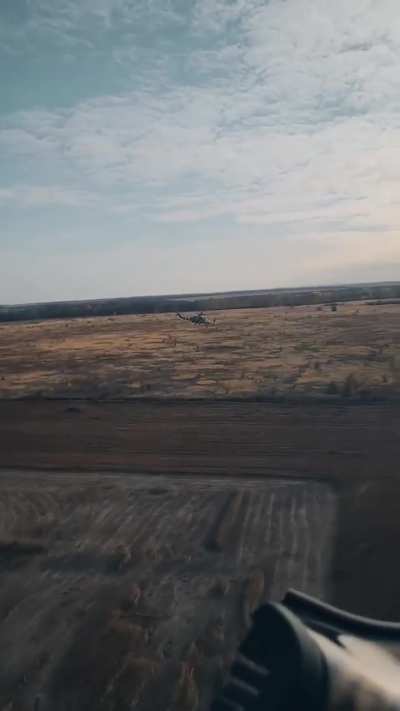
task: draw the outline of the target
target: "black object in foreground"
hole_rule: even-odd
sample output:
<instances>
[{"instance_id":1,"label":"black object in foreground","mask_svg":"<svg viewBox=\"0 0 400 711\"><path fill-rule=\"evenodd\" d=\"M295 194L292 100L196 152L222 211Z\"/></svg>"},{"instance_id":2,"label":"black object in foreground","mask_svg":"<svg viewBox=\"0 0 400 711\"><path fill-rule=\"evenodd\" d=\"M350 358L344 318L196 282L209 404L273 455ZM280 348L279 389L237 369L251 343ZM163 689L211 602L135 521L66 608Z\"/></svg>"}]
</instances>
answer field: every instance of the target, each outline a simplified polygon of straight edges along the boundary
<instances>
[{"instance_id":1,"label":"black object in foreground","mask_svg":"<svg viewBox=\"0 0 400 711\"><path fill-rule=\"evenodd\" d=\"M238 656L232 667L228 681L221 695L212 705L211 711L340 711L400 711L400 664L395 654L400 655L400 624L383 622L349 614L295 591L289 591L281 604L268 604L258 609L253 616L253 623L248 635L239 648Z\"/></svg>"}]
</instances>

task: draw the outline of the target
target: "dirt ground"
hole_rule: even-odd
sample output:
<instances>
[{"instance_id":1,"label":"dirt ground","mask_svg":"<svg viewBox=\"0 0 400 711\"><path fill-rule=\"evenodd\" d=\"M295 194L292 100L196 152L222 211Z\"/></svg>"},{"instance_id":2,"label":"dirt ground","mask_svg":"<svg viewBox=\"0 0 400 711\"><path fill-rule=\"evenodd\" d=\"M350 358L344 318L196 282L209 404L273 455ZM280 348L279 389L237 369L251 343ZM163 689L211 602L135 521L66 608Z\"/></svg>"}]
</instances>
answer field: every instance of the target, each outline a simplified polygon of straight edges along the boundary
<instances>
[{"instance_id":1,"label":"dirt ground","mask_svg":"<svg viewBox=\"0 0 400 711\"><path fill-rule=\"evenodd\" d=\"M140 397L161 398L180 398L267 397L282 393L297 394L360 395L400 393L400 304L371 305L357 302L339 305L336 314L327 306L220 311L212 314L218 320L213 327L195 326L170 314L0 324L0 398L28 396L110 398Z\"/></svg>"},{"instance_id":2,"label":"dirt ground","mask_svg":"<svg viewBox=\"0 0 400 711\"><path fill-rule=\"evenodd\" d=\"M156 481L146 477L11 474L2 476L2 535L21 542L2 554L1 576L5 580L0 593L0 630L2 645L9 650L0 667L0 698L3 708L11 696L15 708L33 709L34 698L40 698L40 709L117 709L122 711L134 708L185 711L189 709L207 709L246 627L252 610L264 597L280 598L289 584L326 595L335 517L335 495L327 485L311 482L269 480L265 482L198 479L191 481L165 476Z\"/></svg>"},{"instance_id":3,"label":"dirt ground","mask_svg":"<svg viewBox=\"0 0 400 711\"><path fill-rule=\"evenodd\" d=\"M397 474L400 439L399 405L395 403L319 403L306 401L286 404L249 402L157 402L94 403L83 401L22 401L0 402L0 453L3 467L85 471L125 472L129 474L175 474L187 476L265 477L270 476L361 481L377 478L383 480Z\"/></svg>"},{"instance_id":4,"label":"dirt ground","mask_svg":"<svg viewBox=\"0 0 400 711\"><path fill-rule=\"evenodd\" d=\"M400 440L398 305L373 306L347 304L335 312L308 308L220 312L215 327L199 329L170 315L0 325L0 646L8 651L0 666L0 711L129 711L207 711L211 695L218 689L255 606L265 599L278 599L290 585L361 613L393 619L400 619L400 572L392 562L397 560ZM291 395L285 402L273 396Z\"/></svg>"},{"instance_id":5,"label":"dirt ground","mask_svg":"<svg viewBox=\"0 0 400 711\"><path fill-rule=\"evenodd\" d=\"M8 650L0 669L0 709L31 711L36 698L40 710L129 709L133 701L139 711L207 709L211 695L218 689L254 606L267 599L279 599L290 585L362 613L394 619L400 617L400 573L393 563L397 556L398 524L398 464L400 452L400 423L398 403L297 404L222 402L143 402L112 403L12 401L0 403L0 449L3 467L0 476L0 643Z\"/></svg>"}]
</instances>

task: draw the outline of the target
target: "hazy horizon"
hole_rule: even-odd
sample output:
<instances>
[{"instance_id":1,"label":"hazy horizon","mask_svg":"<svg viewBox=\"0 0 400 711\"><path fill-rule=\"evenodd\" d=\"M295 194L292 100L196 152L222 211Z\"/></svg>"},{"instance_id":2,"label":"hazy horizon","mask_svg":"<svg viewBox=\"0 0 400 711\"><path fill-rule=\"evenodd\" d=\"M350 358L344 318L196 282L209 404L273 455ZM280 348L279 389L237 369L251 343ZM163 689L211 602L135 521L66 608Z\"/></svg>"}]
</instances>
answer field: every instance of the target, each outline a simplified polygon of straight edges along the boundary
<instances>
[{"instance_id":1,"label":"hazy horizon","mask_svg":"<svg viewBox=\"0 0 400 711\"><path fill-rule=\"evenodd\" d=\"M178 292L159 292L144 294L126 294L118 297L105 295L98 297L82 299L75 299L51 300L32 302L28 302L0 303L0 307L16 307L31 306L43 304L77 302L81 301L84 303L92 301L110 301L114 299L121 299L172 298L177 298L181 299L193 297L205 297L237 295L242 294L261 294L267 292L273 292L280 291L284 292L297 291L340 289L364 287L400 285L400 280L389 281L367 282L343 282L319 284L295 284L288 287L279 287L246 289L238 290L233 289L224 291L212 290L214 291Z\"/></svg>"},{"instance_id":2,"label":"hazy horizon","mask_svg":"<svg viewBox=\"0 0 400 711\"><path fill-rule=\"evenodd\" d=\"M396 0L339 0L334 5L326 0L17 0L2 0L0 11L0 75L2 90L0 113L0 295L1 304L189 293L202 293L390 281L400 281L400 257L398 180L400 176L400 95L398 91L398 65L400 57L400 17Z\"/></svg>"}]
</instances>

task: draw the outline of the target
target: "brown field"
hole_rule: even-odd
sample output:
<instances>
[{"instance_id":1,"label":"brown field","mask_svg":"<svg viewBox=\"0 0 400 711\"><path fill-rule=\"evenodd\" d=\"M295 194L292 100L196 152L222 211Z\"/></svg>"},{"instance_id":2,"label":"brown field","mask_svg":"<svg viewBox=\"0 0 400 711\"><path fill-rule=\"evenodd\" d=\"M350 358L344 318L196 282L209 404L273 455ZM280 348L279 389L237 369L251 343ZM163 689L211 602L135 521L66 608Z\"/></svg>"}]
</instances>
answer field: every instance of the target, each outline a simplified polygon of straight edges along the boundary
<instances>
[{"instance_id":1,"label":"brown field","mask_svg":"<svg viewBox=\"0 0 400 711\"><path fill-rule=\"evenodd\" d=\"M336 314L329 307L307 306L303 307L221 311L212 313L217 317L217 325L207 328L181 321L172 314L108 317L0 325L0 398L28 396L110 398L188 398L269 397L281 394L347 396L392 395L400 392L400 304L371 305L357 302L339 305Z\"/></svg>"},{"instance_id":2,"label":"brown field","mask_svg":"<svg viewBox=\"0 0 400 711\"><path fill-rule=\"evenodd\" d=\"M332 550L335 497L327 484L296 481L239 482L198 479L190 482L170 477L154 481L145 478L19 474L3 476L1 530L3 540L1 574L7 581L0 591L0 625L2 646L9 650L0 667L1 703L11 695L17 708L31 709L38 694L45 709L95 708L128 710L135 698L139 709L185 709L206 708L225 667L246 627L252 610L266 596L280 597L289 584L327 595L327 576ZM4 540L20 541L19 546L5 548ZM154 683L158 689L158 701L154 695ZM318 531L318 546L313 542Z\"/></svg>"},{"instance_id":3,"label":"brown field","mask_svg":"<svg viewBox=\"0 0 400 711\"><path fill-rule=\"evenodd\" d=\"M0 711L176 711L206 711L248 623L251 612L262 600L278 599L290 585L361 612L395 619L400 617L400 572L393 563L397 554L400 442L400 360L398 324L400 305L368 306L360 303L340 305L337 313L312 307L218 312L216 327L202 328L178 321L172 315L140 316L0 325L0 649L8 650L0 666Z\"/></svg>"}]
</instances>

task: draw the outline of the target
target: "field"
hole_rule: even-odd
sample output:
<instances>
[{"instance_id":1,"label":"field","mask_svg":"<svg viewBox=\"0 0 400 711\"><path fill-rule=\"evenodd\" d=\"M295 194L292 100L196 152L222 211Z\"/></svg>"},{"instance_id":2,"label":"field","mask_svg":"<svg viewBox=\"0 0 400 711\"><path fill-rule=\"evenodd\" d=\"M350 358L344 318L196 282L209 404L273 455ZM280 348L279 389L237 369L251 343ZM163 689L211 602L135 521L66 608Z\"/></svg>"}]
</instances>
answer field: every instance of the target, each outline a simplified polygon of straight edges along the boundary
<instances>
[{"instance_id":1,"label":"field","mask_svg":"<svg viewBox=\"0 0 400 711\"><path fill-rule=\"evenodd\" d=\"M0 593L1 639L9 651L1 666L0 685L3 695L11 694L21 708L33 708L33 699L39 695L44 708L129 709L134 698L142 708L184 710L205 707L248 622L250 613L266 593L279 597L290 583L320 594L326 592L326 577L331 555L335 498L328 486L309 482L231 482L199 479L189 482L171 478L152 481L147 478L43 476L5 476L3 494L6 498L2 519L2 534L21 543L3 551L2 577L8 572L7 584ZM24 677L21 690L15 696L15 688ZM154 696L154 682L158 684L158 701ZM318 530L318 547L312 542Z\"/></svg>"},{"instance_id":2,"label":"field","mask_svg":"<svg viewBox=\"0 0 400 711\"><path fill-rule=\"evenodd\" d=\"M129 711L205 711L222 680L240 638L248 627L251 611L265 599L279 599L290 585L363 613L396 619L400 617L400 573L395 565L398 533L398 463L400 459L400 353L399 328L400 305L348 304L333 312L326 306L225 311L216 313L217 325L199 328L168 315L110 317L0 325L0 643L7 652L0 667L0 711Z\"/></svg>"},{"instance_id":3,"label":"field","mask_svg":"<svg viewBox=\"0 0 400 711\"><path fill-rule=\"evenodd\" d=\"M351 395L390 394L400 393L400 332L398 327L400 308L398 304L372 305L360 302L340 305L336 313L323 306L269 309L237 310L214 312L216 324L207 328L181 321L172 314L111 317L11 324L0 324L0 397L86 397L98 399L135 397L148 398L188 398L269 397L281 394Z\"/></svg>"}]
</instances>

